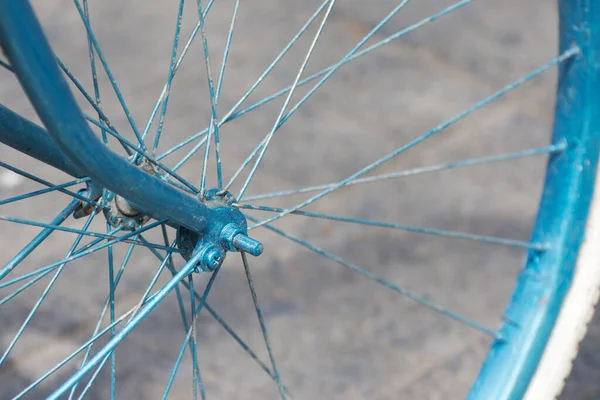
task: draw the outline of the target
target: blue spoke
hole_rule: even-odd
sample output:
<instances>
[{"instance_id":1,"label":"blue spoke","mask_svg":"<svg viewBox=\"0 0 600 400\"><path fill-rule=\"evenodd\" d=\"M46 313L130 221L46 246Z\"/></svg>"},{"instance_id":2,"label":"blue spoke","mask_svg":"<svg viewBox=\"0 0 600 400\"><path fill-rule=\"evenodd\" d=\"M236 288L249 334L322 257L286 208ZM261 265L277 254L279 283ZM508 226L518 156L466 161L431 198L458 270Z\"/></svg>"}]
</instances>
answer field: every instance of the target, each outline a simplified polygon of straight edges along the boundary
<instances>
[{"instance_id":1,"label":"blue spoke","mask_svg":"<svg viewBox=\"0 0 600 400\"><path fill-rule=\"evenodd\" d=\"M299 31L288 43L275 59L249 89L245 93L229 112L224 116L223 121L228 121L230 116L253 92L284 56L304 33L329 2L331 0L324 0L320 6L307 21ZM159 160L179 149L194 140L207 134L209 130L209 127L204 130L194 135L170 149L157 158ZM206 141L206 136L202 141L195 146L177 165L174 169L176 169L188 160ZM218 124L219 128L223 123L222 121Z\"/></svg>"},{"instance_id":2,"label":"blue spoke","mask_svg":"<svg viewBox=\"0 0 600 400\"><path fill-rule=\"evenodd\" d=\"M48 187L54 187L58 185L56 185L24 171L10 165L1 161L0 162L0 167L3 167L29 179ZM94 201L89 199L82 195L78 193L73 192L66 189L61 188L56 190L63 193L99 208L103 209L110 210L109 208Z\"/></svg>"},{"instance_id":3,"label":"blue spoke","mask_svg":"<svg viewBox=\"0 0 600 400\"><path fill-rule=\"evenodd\" d=\"M173 75L175 75L187 53L193 41L200 29L200 22L198 22L190 35L183 48L181 54L178 59L175 65ZM155 118L159 108L166 94L167 87L166 82L159 97L155 104L142 135L143 140L145 138ZM204 18L212 6L215 0L210 0L204 13Z\"/></svg>"},{"instance_id":4,"label":"blue spoke","mask_svg":"<svg viewBox=\"0 0 600 400\"><path fill-rule=\"evenodd\" d=\"M141 148L145 150L145 145L129 110L126 104L114 77L105 59L91 28L91 27L78 0L74 0L74 3L79 13L86 30L89 39L92 43L112 86L121 106L138 141Z\"/></svg>"},{"instance_id":5,"label":"blue spoke","mask_svg":"<svg viewBox=\"0 0 600 400\"><path fill-rule=\"evenodd\" d=\"M41 227L49 229L84 235L85 236L97 237L109 240L119 239L123 236L118 236L94 232L90 232L85 230L64 227L59 225L49 224L18 218L0 215L0 220L27 225ZM121 240L121 242L135 244L133 245L147 246L179 253L182 251L172 247L164 247L166 246L151 243L147 244L125 238Z\"/></svg>"},{"instance_id":6,"label":"blue spoke","mask_svg":"<svg viewBox=\"0 0 600 400\"><path fill-rule=\"evenodd\" d=\"M215 100L217 101L219 97L221 89L228 57L229 52L231 44L232 37L237 15L238 10L239 6L239 0L236 0L235 2L227 38L222 60L216 89Z\"/></svg>"},{"instance_id":7,"label":"blue spoke","mask_svg":"<svg viewBox=\"0 0 600 400\"><path fill-rule=\"evenodd\" d=\"M115 287L116 289L114 271L113 248L112 246L108 246L107 250L108 260L109 284L109 313L110 323L115 322ZM110 380L110 386L111 400L114 400L116 396L116 365L115 352L111 352ZM115 329L113 328L110 333L111 340L115 334ZM107 232L110 232L111 228L108 223L106 227Z\"/></svg>"},{"instance_id":8,"label":"blue spoke","mask_svg":"<svg viewBox=\"0 0 600 400\"><path fill-rule=\"evenodd\" d=\"M137 154L135 155L140 155L144 157L146 161L156 166L176 179L186 186L190 190L194 193L198 193L198 189L186 180L164 165L155 160L152 156L142 149L132 144L132 143L110 128L104 128L106 132L117 138L124 146L133 149ZM102 128L102 123L98 121L89 116L85 115L84 114L84 118L90 122Z\"/></svg>"},{"instance_id":9,"label":"blue spoke","mask_svg":"<svg viewBox=\"0 0 600 400\"><path fill-rule=\"evenodd\" d=\"M30 242L1 269L0 270L0 281L5 277L30 254L56 229L48 227L34 237L34 239ZM52 226L58 226L64 222L77 208L79 204L79 200L74 200L50 222Z\"/></svg>"},{"instance_id":10,"label":"blue spoke","mask_svg":"<svg viewBox=\"0 0 600 400\"><path fill-rule=\"evenodd\" d=\"M215 95L215 104L218 103L222 83L224 76L225 68L231 43L232 35L239 4L239 0L236 0L235 6L224 52ZM214 127L212 119L208 129L187 139L187 140L164 153L160 156L156 160L160 160L186 144L201 136L205 135L210 130ZM208 137L206 137L198 143L188 154L173 167L173 171L176 171L196 153L206 141Z\"/></svg>"},{"instance_id":11,"label":"blue spoke","mask_svg":"<svg viewBox=\"0 0 600 400\"><path fill-rule=\"evenodd\" d=\"M25 329L39 308L61 273L66 263L66 262L59 265L58 269L33 307L11 342L0 359L0 365L6 360L9 354L16 344ZM84 236L85 235L79 235L74 242L67 254L66 258L68 258L72 255ZM94 210L87 220L84 226L84 230L88 228L96 214L96 210Z\"/></svg>"},{"instance_id":12,"label":"blue spoke","mask_svg":"<svg viewBox=\"0 0 600 400\"><path fill-rule=\"evenodd\" d=\"M62 263L66 263L85 256L103 249L109 246L151 229L167 221L163 219L154 222L106 243L98 245L103 239L97 239L89 243L76 252L71 256L59 261L23 275L10 281L0 284L0 289L35 275L44 273L49 270L55 269ZM117 228L111 232L112 235L121 229ZM146 242L144 247L151 248Z\"/></svg>"},{"instance_id":13,"label":"blue spoke","mask_svg":"<svg viewBox=\"0 0 600 400\"><path fill-rule=\"evenodd\" d=\"M174 366L173 368L163 395L163 399L166 399L171 388L176 374L179 367L181 363L183 355L194 330L196 322L197 317L204 306L208 295L213 284L220 269L221 268L217 268L211 275L210 279L204 291L199 303L198 307L192 310L192 319L190 327L188 329L181 348ZM188 289L190 286L188 283ZM176 276L174 273L174 277Z\"/></svg>"},{"instance_id":14,"label":"blue spoke","mask_svg":"<svg viewBox=\"0 0 600 400\"><path fill-rule=\"evenodd\" d=\"M373 273L347 261L336 255L274 227L264 223L264 227L316 253L368 278L416 302L441 314L493 337L499 339L500 337L498 333L468 318L458 314L441 306L436 303L418 295L391 282ZM256 221L254 218L248 217L248 219Z\"/></svg>"},{"instance_id":15,"label":"blue spoke","mask_svg":"<svg viewBox=\"0 0 600 400\"><path fill-rule=\"evenodd\" d=\"M205 303L204 307L211 315L254 361L275 381L275 377L271 371L267 366L256 354L215 311L208 303ZM148 248L156 258L162 261L163 258L156 249ZM174 276L177 272L171 263L167 263L167 267ZM200 294L196 291L194 293L195 298L200 300L201 298ZM185 288L189 289L189 285L184 281L180 282ZM187 323L184 317L184 324L187 332ZM145 240L140 234L140 240L145 241ZM289 395L289 391L284 387L285 390ZM185 311L181 312L185 315Z\"/></svg>"},{"instance_id":16,"label":"blue spoke","mask_svg":"<svg viewBox=\"0 0 600 400\"><path fill-rule=\"evenodd\" d=\"M23 285L18 289L12 292L12 293L1 300L0 301L0 306L4 305L6 303L14 298L28 288L40 280L51 272L53 270L49 270L40 274Z\"/></svg>"},{"instance_id":17,"label":"blue spoke","mask_svg":"<svg viewBox=\"0 0 600 400\"><path fill-rule=\"evenodd\" d=\"M108 332L114 327L123 321L134 310L130 310L129 312L123 315L113 323L109 325L101 331L96 334L89 340L83 344L76 350L67 357L60 362L54 367L48 371L41 377L27 387L14 398L17 399L21 398L46 379L53 374L80 353L86 348L88 348L92 345L99 339Z\"/></svg>"},{"instance_id":18,"label":"blue spoke","mask_svg":"<svg viewBox=\"0 0 600 400\"><path fill-rule=\"evenodd\" d=\"M560 153L566 149L566 143L562 142L548 146L490 156L470 159L424 167L419 167L412 169L377 175L369 177L355 179L348 182L345 186L368 183L433 172L447 170L479 164L484 164L537 155ZM238 201L249 201L280 197L327 189L336 185L335 182L326 184L302 188L249 196Z\"/></svg>"},{"instance_id":19,"label":"blue spoke","mask_svg":"<svg viewBox=\"0 0 600 400\"><path fill-rule=\"evenodd\" d=\"M131 257L132 253L134 249L134 245L130 245L117 274L114 280L114 289L116 289L119 283L122 275ZM110 303L111 296L110 293L106 300L103 308L99 317L96 325L92 334L92 338L98 336L102 322L107 311ZM80 364L80 368L84 365L88 358L93 346L94 341L90 341L82 360ZM69 398L73 398L77 385L76 383L72 389ZM113 327L116 325L113 321L109 326ZM114 331L111 327L111 335L114 336L113 331ZM131 311L132 314L135 309L134 307Z\"/></svg>"},{"instance_id":20,"label":"blue spoke","mask_svg":"<svg viewBox=\"0 0 600 400\"><path fill-rule=\"evenodd\" d=\"M169 70L164 98L160 115L154 143L152 149L152 155L154 158L159 143L164 121L164 117L166 113L172 82L174 75L175 62L176 58L181 25L184 2L184 0L180 0L177 19L176 27L173 41L172 52L169 66Z\"/></svg>"},{"instance_id":21,"label":"blue spoke","mask_svg":"<svg viewBox=\"0 0 600 400\"><path fill-rule=\"evenodd\" d=\"M101 362L96 369L88 382L82 391L78 398L78 400L82 400L101 371L103 367L108 360L110 358L114 355L114 351L109 354L105 356L105 357Z\"/></svg>"},{"instance_id":22,"label":"blue spoke","mask_svg":"<svg viewBox=\"0 0 600 400\"><path fill-rule=\"evenodd\" d=\"M89 56L90 60L90 65L93 83L95 98L95 104L100 108L101 101L98 81L96 68L95 61L94 50L92 42L89 35L87 35L88 49ZM88 21L90 20L88 6L88 0L83 0L83 7L85 16ZM102 127L101 131L103 142L107 144L107 139L106 132ZM100 113L97 117L101 118Z\"/></svg>"},{"instance_id":23,"label":"blue spoke","mask_svg":"<svg viewBox=\"0 0 600 400\"><path fill-rule=\"evenodd\" d=\"M352 175L337 183L333 186L302 202L276 215L255 224L248 229L252 229L278 219L310 204L316 201L377 167L430 137L438 133L443 131L450 126L475 111L483 107L521 85L546 71L550 68L580 53L578 48L571 48L542 66L477 103L471 107L450 119L395 150L365 167Z\"/></svg>"},{"instance_id":24,"label":"blue spoke","mask_svg":"<svg viewBox=\"0 0 600 400\"><path fill-rule=\"evenodd\" d=\"M131 321L150 297L150 293L163 271L166 263L167 257L165 257L165 261L160 265L157 272L148 286L137 305L133 308L133 312L127 323L131 322ZM110 359L113 359L116 351L114 350L105 356L105 357L99 364L94 373L86 385L84 389L78 398L78 399L82 399L93 383L106 362ZM75 392L77 386L77 382L71 389L69 399L71 399ZM114 311L111 309L111 324L114 320ZM85 364L85 358L81 363L80 370ZM115 336L114 329L111 332L111 338ZM114 374L111 366L111 381ZM172 253L168 253L169 258ZM114 305L110 306L114 309ZM111 388L113 387L111 383Z\"/></svg>"},{"instance_id":25,"label":"blue spoke","mask_svg":"<svg viewBox=\"0 0 600 400\"><path fill-rule=\"evenodd\" d=\"M266 150L273 135L289 118L298 108L302 104L342 65L361 47L376 33L396 14L407 4L409 0L403 0L362 39L355 45L349 53L331 68L319 82L305 94L302 98L290 111L283 115L285 110L283 109L269 135L254 151L255 152L262 148L261 152L238 197L241 198L247 187L260 161ZM286 101L286 107L295 89L298 85L299 76L290 89ZM242 169L246 166L242 165Z\"/></svg>"},{"instance_id":26,"label":"blue spoke","mask_svg":"<svg viewBox=\"0 0 600 400\"><path fill-rule=\"evenodd\" d=\"M172 253L168 251L167 255L161 263L155 275L142 296L142 297L135 309L136 309L135 314L141 308L146 301L149 296L151 291L158 280L170 258Z\"/></svg>"},{"instance_id":27,"label":"blue spoke","mask_svg":"<svg viewBox=\"0 0 600 400\"><path fill-rule=\"evenodd\" d=\"M113 351L120 342L171 292L187 275L191 273L199 260L200 255L195 255L178 271L176 275L165 284L135 315L112 339L81 368L48 397L49 400L57 400L63 395L75 384L79 381L97 365L109 354Z\"/></svg>"},{"instance_id":28,"label":"blue spoke","mask_svg":"<svg viewBox=\"0 0 600 400\"><path fill-rule=\"evenodd\" d=\"M441 11L426 18L404 29L393 34L358 52L344 62L347 63L372 51L415 30L420 27L450 13L458 8L468 4L474 0L462 0L446 8ZM235 113L228 113L227 117L223 119L222 123L228 122L273 100L291 90L290 86L276 93L261 100L246 108ZM301 81L298 85L301 86L317 78L326 74L334 68L338 64L334 64L326 68Z\"/></svg>"},{"instance_id":29,"label":"blue spoke","mask_svg":"<svg viewBox=\"0 0 600 400\"><path fill-rule=\"evenodd\" d=\"M274 377L277 383L282 400L286 398L283 384L282 384L274 356L272 350L266 326L258 300L253 280L251 274L245 252L241 252L241 255L247 280L251 293L255 309L259 322L264 341L268 352L272 367Z\"/></svg>"},{"instance_id":30,"label":"blue spoke","mask_svg":"<svg viewBox=\"0 0 600 400\"><path fill-rule=\"evenodd\" d=\"M202 175L200 185L200 193L203 194L205 188L206 174L206 168L208 162L211 136L214 134L215 146L216 164L217 170L218 188L222 188L222 177L220 155L219 132L218 128L216 107L217 101L214 89L210 64L208 44L205 32L205 27L204 14L202 9L201 0L197 0L197 4L201 28L200 29L202 38L205 64L211 107L211 115L210 128L208 134L208 140L205 153L202 171Z\"/></svg>"},{"instance_id":31,"label":"blue spoke","mask_svg":"<svg viewBox=\"0 0 600 400\"><path fill-rule=\"evenodd\" d=\"M90 181L90 178L83 178L77 179L72 181L57 185L47 188L39 190L16 196L2 200L0 200L0 205L4 205L10 203L27 199L61 189Z\"/></svg>"},{"instance_id":32,"label":"blue spoke","mask_svg":"<svg viewBox=\"0 0 600 400\"><path fill-rule=\"evenodd\" d=\"M266 151L275 133L279 127L296 88L305 69L309 62L310 58L327 22L336 0L330 0L329 5L315 35L307 53L293 83L291 89L288 94L272 128L263 141L251 154L247 160L248 163L260 149L258 157L251 170L237 197L241 198L245 192L263 158ZM231 185L237 176L247 164L246 162L245 165L242 165L230 180L226 187L227 189Z\"/></svg>"},{"instance_id":33,"label":"blue spoke","mask_svg":"<svg viewBox=\"0 0 600 400\"><path fill-rule=\"evenodd\" d=\"M320 81L315 84L292 108L281 120L278 128L290 118L300 106L308 100L316 91L322 85L331 77L336 70L347 62L358 50L361 47L374 35L379 31L382 26L386 23L402 8L407 4L409 0L404 0L360 41L353 49L327 72Z\"/></svg>"},{"instance_id":34,"label":"blue spoke","mask_svg":"<svg viewBox=\"0 0 600 400\"><path fill-rule=\"evenodd\" d=\"M103 123L104 124L97 125L101 127L103 135L105 134L104 128L108 127L109 128L116 132L116 130L97 102L89 95L83 86L68 69L62 61L57 56L57 62L59 66L88 102L94 109L98 114ZM129 156L133 154L125 145L122 140L119 140L120 135L117 134L117 138Z\"/></svg>"},{"instance_id":35,"label":"blue spoke","mask_svg":"<svg viewBox=\"0 0 600 400\"><path fill-rule=\"evenodd\" d=\"M525 248L539 251L548 250L546 245L504 238L482 235L473 234L429 228L425 228L407 225L368 220L364 219L340 216L296 210L292 214L331 220L378 227L402 230L410 232L447 237L509 246ZM245 205L238 205L238 208L274 212L282 212L286 209L265 206Z\"/></svg>"},{"instance_id":36,"label":"blue spoke","mask_svg":"<svg viewBox=\"0 0 600 400\"><path fill-rule=\"evenodd\" d=\"M220 316L207 302L204 307L211 315L240 346L259 366L265 373L267 373L272 380L279 385L275 376L269 368L256 354L235 332ZM283 388L286 394L289 396L289 390L284 386ZM197 293L195 297L198 297Z\"/></svg>"},{"instance_id":37,"label":"blue spoke","mask_svg":"<svg viewBox=\"0 0 600 400\"><path fill-rule=\"evenodd\" d=\"M180 313L182 320L184 331L187 332L189 328L184 304L182 294L178 285L175 289L178 304ZM204 393L204 385L201 379L199 369L197 362L197 358L195 355L195 348L192 348L191 343L188 343L193 363L193 368L194 377L198 376L198 379L201 385L201 392ZM167 243L169 242L167 230L164 224L160 227L162 232L164 242ZM167 260L167 265L173 265L172 255L168 254L164 259ZM192 302L191 306L191 310L195 310L194 298L191 298ZM191 286L191 281L190 283L190 292L196 293ZM192 276L190 275L189 279L191 280ZM170 272L173 272L172 268Z\"/></svg>"},{"instance_id":38,"label":"blue spoke","mask_svg":"<svg viewBox=\"0 0 600 400\"><path fill-rule=\"evenodd\" d=\"M193 368L192 390L194 400L198 398L197 388L200 387L200 392L203 400L204 400L206 396L203 382L199 373L198 359L197 354L197 334L194 314L192 316L191 335L189 340L189 344ZM188 276L188 281L190 296L191 307L192 313L196 308L195 303L193 277L192 275Z\"/></svg>"}]
</instances>

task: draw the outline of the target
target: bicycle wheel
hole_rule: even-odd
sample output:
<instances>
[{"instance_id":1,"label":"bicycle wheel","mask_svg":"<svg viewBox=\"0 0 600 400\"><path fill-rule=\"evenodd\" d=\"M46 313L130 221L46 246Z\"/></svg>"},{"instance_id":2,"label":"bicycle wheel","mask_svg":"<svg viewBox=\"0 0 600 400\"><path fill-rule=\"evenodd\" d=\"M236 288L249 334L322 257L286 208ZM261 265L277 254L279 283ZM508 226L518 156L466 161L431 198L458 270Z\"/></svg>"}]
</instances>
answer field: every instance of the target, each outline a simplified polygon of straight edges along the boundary
<instances>
[{"instance_id":1,"label":"bicycle wheel","mask_svg":"<svg viewBox=\"0 0 600 400\"><path fill-rule=\"evenodd\" d=\"M16 255L6 254L0 275L1 305L5 319L0 376L8 398L156 397L285 398L416 398L464 396L474 399L554 398L559 394L597 300L600 283L595 244L599 202L593 198L599 146L598 108L600 11L593 1L559 0L559 51L549 55L547 20L554 12L543 2L514 1L514 8L469 0L441 5L437 2L379 2L376 6L327 0L278 6L276 2L246 7L238 1L186 4L181 0L167 12L163 3L94 4L77 0L69 11L50 2L36 5L59 60L57 65L27 1L0 0L0 42L6 54L5 73L17 77L50 135L18 114L31 115L18 100L0 109L0 141L76 178L61 184L50 183L65 177L2 147L2 182L9 195L1 201L4 239L24 247ZM209 207L229 210L213 218L220 231L234 212L245 213L239 228L265 243L264 255L257 242L248 242L241 253L243 269L220 264L226 253L229 264L241 264L234 252L243 247L225 244L197 226L192 202L173 205L145 196L148 186L124 183L127 174L113 165L97 165L93 153L87 162L60 135L80 123L89 125L104 144L152 176L148 181L175 188ZM34 217L66 195L74 199L48 224ZM553 67L559 69L553 130L545 125L550 96ZM239 360L217 327L221 326L250 357ZM345 268L327 273L324 261L293 249L292 243ZM191 248L205 242L220 247L212 258ZM251 272L246 252L254 252L265 267ZM147 73L156 64L167 77L153 86L157 74ZM58 255L70 235L77 235L66 256ZM207 127L198 133L198 112L205 112ZM134 37L125 28L156 27ZM252 274L268 299L260 304ZM48 187L25 186L18 175ZM81 96L78 106L65 81ZM135 122L151 112L144 129ZM258 316L254 326L246 317L249 310ZM87 65L76 61L84 53ZM145 92L158 93L157 102ZM286 240L269 239L267 232ZM171 30L166 40L162 25Z\"/></svg>"}]
</instances>

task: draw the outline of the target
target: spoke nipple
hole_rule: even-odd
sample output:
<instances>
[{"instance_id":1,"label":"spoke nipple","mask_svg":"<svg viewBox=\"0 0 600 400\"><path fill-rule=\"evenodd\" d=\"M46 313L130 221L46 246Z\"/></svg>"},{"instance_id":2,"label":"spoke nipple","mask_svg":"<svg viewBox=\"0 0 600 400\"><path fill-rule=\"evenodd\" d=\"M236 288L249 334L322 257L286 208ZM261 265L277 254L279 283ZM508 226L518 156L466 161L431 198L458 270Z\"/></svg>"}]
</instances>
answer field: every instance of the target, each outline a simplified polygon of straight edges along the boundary
<instances>
[{"instance_id":1,"label":"spoke nipple","mask_svg":"<svg viewBox=\"0 0 600 400\"><path fill-rule=\"evenodd\" d=\"M250 254L254 256L258 256L262 254L264 247L261 242L249 237L244 234L240 233L234 237L232 242L234 247L238 250L243 251Z\"/></svg>"}]
</instances>

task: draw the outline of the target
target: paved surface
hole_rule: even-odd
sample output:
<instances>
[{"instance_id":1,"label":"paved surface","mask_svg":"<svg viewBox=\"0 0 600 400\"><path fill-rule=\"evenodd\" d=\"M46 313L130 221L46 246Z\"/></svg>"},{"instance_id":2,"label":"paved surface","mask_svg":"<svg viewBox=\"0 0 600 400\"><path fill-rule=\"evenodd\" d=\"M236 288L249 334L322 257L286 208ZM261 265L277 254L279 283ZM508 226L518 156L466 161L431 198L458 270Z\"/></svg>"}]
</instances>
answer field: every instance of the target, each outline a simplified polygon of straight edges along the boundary
<instances>
[{"instance_id":1,"label":"paved surface","mask_svg":"<svg viewBox=\"0 0 600 400\"><path fill-rule=\"evenodd\" d=\"M437 125L553 57L556 45L555 2L547 0L512 0L501 2L479 0L340 69L277 133L247 195L337 181ZM465 395L490 342L485 335L441 317L366 278L270 232L257 229L256 236L266 244L265 255L250 262L282 380L296 399L458 399ZM524 255L521 249L299 217L286 217L276 226L490 327L496 327ZM341 189L312 206L314 211L526 240L537 205L545 159L538 157L410 177ZM1 398L12 396L88 339L107 296L106 253L97 253L67 265L0 372ZM382 166L376 173L393 171L546 145L551 124L554 74L553 70ZM138 126L143 126L165 81L177 8L161 0L91 3L92 25ZM319 1L285 2L258 0L242 2L218 109L223 116L316 9ZM144 399L160 397L184 336L174 295L120 346L116 354L119 399ZM277 387L208 314L201 315L196 326L201 373L210 399L276 399ZM174 82L160 149L165 149L207 126L209 111L201 43L196 41ZM391 0L372 2L338 0L306 71L307 75L337 61L397 3ZM264 360L268 360L239 258L231 254L209 297L210 304ZM69 1L46 0L35 3L57 53L88 89L92 90L85 37L79 19ZM221 131L224 174L228 178L272 125L282 98L224 126ZM116 292L117 315L136 304L159 265L148 250L136 249ZM598 323L594 325L563 399L590 399L599 395ZM247 101L247 105L290 84L316 30L316 23ZM4 305L0 345L5 350L48 281L49 277ZM206 19L215 80L234 2L218 1ZM414 0L375 35L373 43L452 3L445 0ZM2 213L48 222L67 198L60 194L3 207ZM74 238L70 233L55 233L18 270L23 273L62 258ZM36 233L36 229L0 224L1 260L6 261ZM35 119L14 78L3 71L0 77L1 102ZM0 158L54 182L66 181L67 177L2 146ZM100 73L104 110L118 129L133 138L106 78ZM3 198L37 189L38 185L3 172L0 176L0 193ZM172 391L173 398L191 398L191 361L186 352ZM41 398L75 370L74 362L61 369L29 398ZM88 394L91 399L108 398L108 375L104 370ZM198 181L202 158L197 154L179 171L194 183ZM193 1L185 9L182 38L187 38L196 21ZM288 207L305 197L293 196L255 203ZM114 249L118 265L127 248ZM184 153L165 159L172 166ZM92 226L98 231L105 229L100 218ZM291 102L298 101L307 89L301 88ZM68 221L67 226L80 227L83 221ZM200 276L195 283L201 289L206 281Z\"/></svg>"}]
</instances>

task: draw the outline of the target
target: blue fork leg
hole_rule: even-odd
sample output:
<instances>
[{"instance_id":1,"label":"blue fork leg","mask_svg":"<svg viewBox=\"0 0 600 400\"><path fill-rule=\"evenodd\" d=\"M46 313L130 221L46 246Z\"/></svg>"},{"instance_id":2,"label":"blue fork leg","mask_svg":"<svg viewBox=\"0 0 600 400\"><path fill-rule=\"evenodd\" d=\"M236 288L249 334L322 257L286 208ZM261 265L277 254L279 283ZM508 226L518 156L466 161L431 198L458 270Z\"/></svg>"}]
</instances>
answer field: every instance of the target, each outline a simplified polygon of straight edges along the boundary
<instances>
[{"instance_id":1,"label":"blue fork leg","mask_svg":"<svg viewBox=\"0 0 600 400\"><path fill-rule=\"evenodd\" d=\"M24 0L0 0L0 44L19 80L51 137L62 151L77 169L97 183L122 196L132 203L140 210L156 218L166 218L178 224L198 232L203 230L210 215L209 209L199 200L184 193L154 176L149 174L112 152L96 137L87 124L73 96L56 63L56 59L28 1Z\"/></svg>"}]
</instances>

